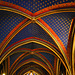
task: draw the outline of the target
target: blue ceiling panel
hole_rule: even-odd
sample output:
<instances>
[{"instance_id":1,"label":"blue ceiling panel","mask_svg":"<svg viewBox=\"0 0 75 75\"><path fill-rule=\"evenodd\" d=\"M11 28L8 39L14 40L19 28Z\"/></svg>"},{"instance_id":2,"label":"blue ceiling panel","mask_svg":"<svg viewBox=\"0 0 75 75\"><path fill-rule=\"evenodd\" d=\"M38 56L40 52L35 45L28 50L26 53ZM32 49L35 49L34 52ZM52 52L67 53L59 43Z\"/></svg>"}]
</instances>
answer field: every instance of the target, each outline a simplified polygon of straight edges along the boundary
<instances>
[{"instance_id":1,"label":"blue ceiling panel","mask_svg":"<svg viewBox=\"0 0 75 75\"><path fill-rule=\"evenodd\" d=\"M27 26L16 35L10 42L7 47L12 44L20 40L30 37L37 37L45 40L48 41L57 47L57 46L50 36L38 25L36 23L32 23Z\"/></svg>"},{"instance_id":2,"label":"blue ceiling panel","mask_svg":"<svg viewBox=\"0 0 75 75\"><path fill-rule=\"evenodd\" d=\"M67 46L68 40L69 32L72 20L75 16L75 11L74 13L72 12L66 12L64 13L60 13L49 15L41 18L53 29L53 30L58 36L60 38L64 45L67 50Z\"/></svg>"},{"instance_id":3,"label":"blue ceiling panel","mask_svg":"<svg viewBox=\"0 0 75 75\"><path fill-rule=\"evenodd\" d=\"M11 12L0 10L0 44L6 36L16 27L19 23L25 19L26 18L18 14Z\"/></svg>"}]
</instances>

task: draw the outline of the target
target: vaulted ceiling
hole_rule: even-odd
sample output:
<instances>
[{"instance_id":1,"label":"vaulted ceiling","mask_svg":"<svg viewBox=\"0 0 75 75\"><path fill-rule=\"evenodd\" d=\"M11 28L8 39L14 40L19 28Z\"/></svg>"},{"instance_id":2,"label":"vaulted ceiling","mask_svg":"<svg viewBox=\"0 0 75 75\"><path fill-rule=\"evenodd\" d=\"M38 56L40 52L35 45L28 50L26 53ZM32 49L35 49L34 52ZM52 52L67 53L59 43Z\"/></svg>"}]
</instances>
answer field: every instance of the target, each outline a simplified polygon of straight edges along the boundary
<instances>
[{"instance_id":1,"label":"vaulted ceiling","mask_svg":"<svg viewBox=\"0 0 75 75\"><path fill-rule=\"evenodd\" d=\"M0 0L0 46L1 64L4 60L8 59L8 71L9 75L14 74L16 73L17 75L27 73L25 72L29 72L29 70L32 70L37 73L40 74L44 73L44 75L55 75L57 67L58 59L60 60L68 71L68 73L71 73L70 62L71 64L71 59L72 39L72 35L74 24L73 24L75 16L75 5L74 0ZM30 66L32 67L29 67Z\"/></svg>"}]
</instances>

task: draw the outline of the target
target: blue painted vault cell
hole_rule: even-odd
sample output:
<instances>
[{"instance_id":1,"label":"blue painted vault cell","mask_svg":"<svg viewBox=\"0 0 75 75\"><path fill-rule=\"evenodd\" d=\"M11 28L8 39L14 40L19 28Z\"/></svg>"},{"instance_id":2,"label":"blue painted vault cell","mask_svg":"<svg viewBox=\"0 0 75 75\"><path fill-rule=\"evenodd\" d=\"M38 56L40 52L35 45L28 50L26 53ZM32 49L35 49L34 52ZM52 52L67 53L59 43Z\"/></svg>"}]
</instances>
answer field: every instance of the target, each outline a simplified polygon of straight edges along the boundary
<instances>
[{"instance_id":1,"label":"blue painted vault cell","mask_svg":"<svg viewBox=\"0 0 75 75\"><path fill-rule=\"evenodd\" d=\"M16 42L23 39L31 37L37 37L45 40L48 41L57 47L57 46L50 36L38 25L36 23L32 23L27 26L16 35L10 42L7 47Z\"/></svg>"},{"instance_id":2,"label":"blue painted vault cell","mask_svg":"<svg viewBox=\"0 0 75 75\"><path fill-rule=\"evenodd\" d=\"M33 13L34 13L40 10L53 5L65 3L74 2L74 0L2 0L4 1L18 5L32 12Z\"/></svg>"},{"instance_id":3,"label":"blue painted vault cell","mask_svg":"<svg viewBox=\"0 0 75 75\"><path fill-rule=\"evenodd\" d=\"M1 11L0 9L0 44L3 40L11 31L12 30L22 21L26 18L18 14L11 12L5 11Z\"/></svg>"},{"instance_id":4,"label":"blue painted vault cell","mask_svg":"<svg viewBox=\"0 0 75 75\"><path fill-rule=\"evenodd\" d=\"M42 18L53 30L58 36L60 38L64 45L67 50L67 46L69 33L70 28L72 19L75 17L75 11L74 13L72 12L68 12L66 13L62 13L54 14L43 17Z\"/></svg>"}]
</instances>

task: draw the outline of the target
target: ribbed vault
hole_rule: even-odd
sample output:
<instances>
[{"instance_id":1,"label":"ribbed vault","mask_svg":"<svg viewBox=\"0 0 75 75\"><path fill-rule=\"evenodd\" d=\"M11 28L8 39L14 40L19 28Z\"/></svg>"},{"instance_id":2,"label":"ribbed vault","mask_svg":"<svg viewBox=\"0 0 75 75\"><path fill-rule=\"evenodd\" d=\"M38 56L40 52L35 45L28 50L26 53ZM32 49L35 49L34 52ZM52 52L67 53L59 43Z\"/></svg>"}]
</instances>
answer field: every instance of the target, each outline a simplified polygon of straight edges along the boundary
<instances>
[{"instance_id":1,"label":"ribbed vault","mask_svg":"<svg viewBox=\"0 0 75 75\"><path fill-rule=\"evenodd\" d=\"M58 69L62 67L61 64L64 66L62 70L65 68L66 71L68 75L74 75L74 62L75 60L73 60L74 58L74 45L72 49L73 42L74 43L72 39L74 39L74 29L75 11L75 1L73 0L61 0L63 1L57 0L0 0L0 58L1 56L0 61L1 66L5 66L6 69L3 68L5 67L1 67L2 70L1 73L5 71L7 72L7 75L24 75L32 72L36 73L34 75L38 74L39 75L59 75L58 71L61 71ZM61 72L65 75L63 72L63 71Z\"/></svg>"}]
</instances>

